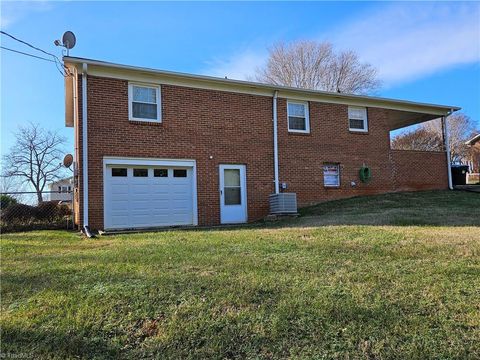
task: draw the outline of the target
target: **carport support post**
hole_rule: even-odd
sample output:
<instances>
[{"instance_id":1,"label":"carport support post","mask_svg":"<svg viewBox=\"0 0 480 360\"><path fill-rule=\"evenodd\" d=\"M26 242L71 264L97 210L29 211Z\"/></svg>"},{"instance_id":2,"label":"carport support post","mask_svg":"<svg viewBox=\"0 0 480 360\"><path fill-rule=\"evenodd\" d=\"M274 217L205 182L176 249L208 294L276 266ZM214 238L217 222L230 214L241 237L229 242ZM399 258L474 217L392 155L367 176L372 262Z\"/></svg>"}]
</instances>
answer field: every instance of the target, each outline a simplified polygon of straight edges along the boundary
<instances>
[{"instance_id":1,"label":"carport support post","mask_svg":"<svg viewBox=\"0 0 480 360\"><path fill-rule=\"evenodd\" d=\"M447 161L448 186L450 190L453 190L452 180L451 169L450 148L449 143L449 139L448 124L447 119L448 115L442 117L442 127L444 135L444 144L446 153Z\"/></svg>"}]
</instances>

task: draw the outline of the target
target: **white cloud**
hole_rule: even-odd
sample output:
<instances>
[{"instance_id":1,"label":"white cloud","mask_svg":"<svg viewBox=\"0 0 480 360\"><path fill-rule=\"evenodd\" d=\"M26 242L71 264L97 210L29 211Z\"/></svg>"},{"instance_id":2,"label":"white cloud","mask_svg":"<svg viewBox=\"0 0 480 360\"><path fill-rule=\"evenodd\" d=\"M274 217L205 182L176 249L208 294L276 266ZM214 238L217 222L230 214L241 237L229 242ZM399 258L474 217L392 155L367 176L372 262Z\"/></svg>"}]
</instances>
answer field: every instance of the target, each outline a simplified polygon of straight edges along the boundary
<instances>
[{"instance_id":1,"label":"white cloud","mask_svg":"<svg viewBox=\"0 0 480 360\"><path fill-rule=\"evenodd\" d=\"M354 50L366 61L370 62L379 69L379 74L387 86L409 81L459 65L480 61L480 4L476 3L461 4L431 3L414 4L410 3L403 3L385 6L370 14L364 14L360 20L345 24L330 34L330 40L337 46Z\"/></svg>"},{"instance_id":2,"label":"white cloud","mask_svg":"<svg viewBox=\"0 0 480 360\"><path fill-rule=\"evenodd\" d=\"M316 39L331 41L337 49L351 49L357 52L363 60L369 62L379 69L379 75L386 87L410 81L460 65L480 61L480 3L396 3L396 4L376 5L377 10L351 14L343 19L336 28L320 34ZM266 63L267 53L264 47L257 51L255 47L250 47L245 50L229 55L225 58L210 61L202 74L239 79L250 79L254 74L256 68ZM301 36L297 38L316 38L308 35Z\"/></svg>"},{"instance_id":3,"label":"white cloud","mask_svg":"<svg viewBox=\"0 0 480 360\"><path fill-rule=\"evenodd\" d=\"M0 23L2 29L5 29L16 23L27 16L30 12L46 11L52 9L52 4L46 1L42 0L38 0L36 1L1 1Z\"/></svg>"},{"instance_id":4,"label":"white cloud","mask_svg":"<svg viewBox=\"0 0 480 360\"><path fill-rule=\"evenodd\" d=\"M222 60L218 58L208 62L207 64L207 68L202 71L202 74L219 77L224 77L226 76L230 79L247 80L253 77L257 68L263 65L267 57L266 49L257 51L251 49L247 49L234 54L233 54Z\"/></svg>"}]
</instances>

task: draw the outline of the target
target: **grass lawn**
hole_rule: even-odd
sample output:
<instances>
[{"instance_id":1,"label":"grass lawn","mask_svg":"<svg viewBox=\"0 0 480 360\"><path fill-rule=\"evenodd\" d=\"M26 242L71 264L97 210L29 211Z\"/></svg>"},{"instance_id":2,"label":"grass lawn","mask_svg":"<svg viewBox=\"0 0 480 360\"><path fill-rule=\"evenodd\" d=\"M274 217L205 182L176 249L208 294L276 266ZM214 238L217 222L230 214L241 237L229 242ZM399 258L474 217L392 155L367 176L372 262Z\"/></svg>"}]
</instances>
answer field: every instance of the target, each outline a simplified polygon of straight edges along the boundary
<instances>
[{"instance_id":1,"label":"grass lawn","mask_svg":"<svg viewBox=\"0 0 480 360\"><path fill-rule=\"evenodd\" d=\"M358 198L329 204L338 217L338 224L332 224L334 216L327 213L328 204L309 209L308 215L282 225L216 230L176 231L107 236L87 240L75 233L56 231L4 234L1 239L1 357L46 358L210 358L421 359L479 359L480 352L480 195L472 193L437 192L418 194L402 194L399 200L411 204L404 211L406 221L399 221L394 225L384 225L377 219L374 225L346 225L357 216L372 220L365 214L359 214L363 205ZM391 203L393 194L364 199L371 211L387 208L385 223L400 217L403 211ZM413 213L417 214L420 226L411 226ZM424 225L442 220L451 226ZM465 214L464 226L458 217L458 210ZM326 217L331 225L317 227ZM442 200L437 207L433 198ZM428 203L428 210L419 208Z\"/></svg>"}]
</instances>

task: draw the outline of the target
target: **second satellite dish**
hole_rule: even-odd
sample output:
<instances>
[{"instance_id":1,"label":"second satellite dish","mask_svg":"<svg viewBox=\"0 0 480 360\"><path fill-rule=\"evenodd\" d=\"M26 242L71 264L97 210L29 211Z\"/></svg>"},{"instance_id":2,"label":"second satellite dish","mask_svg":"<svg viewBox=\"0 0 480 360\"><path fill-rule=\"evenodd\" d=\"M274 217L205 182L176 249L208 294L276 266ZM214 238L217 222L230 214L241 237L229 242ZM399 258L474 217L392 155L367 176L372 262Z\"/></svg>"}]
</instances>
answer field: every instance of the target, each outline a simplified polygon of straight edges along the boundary
<instances>
[{"instance_id":1,"label":"second satellite dish","mask_svg":"<svg viewBox=\"0 0 480 360\"><path fill-rule=\"evenodd\" d=\"M68 168L72 165L73 161L73 156L71 154L67 154L67 156L66 154L63 160L63 165Z\"/></svg>"},{"instance_id":2,"label":"second satellite dish","mask_svg":"<svg viewBox=\"0 0 480 360\"><path fill-rule=\"evenodd\" d=\"M76 42L76 38L73 32L69 31L66 31L63 35L62 40L64 48L71 49L75 46Z\"/></svg>"}]
</instances>

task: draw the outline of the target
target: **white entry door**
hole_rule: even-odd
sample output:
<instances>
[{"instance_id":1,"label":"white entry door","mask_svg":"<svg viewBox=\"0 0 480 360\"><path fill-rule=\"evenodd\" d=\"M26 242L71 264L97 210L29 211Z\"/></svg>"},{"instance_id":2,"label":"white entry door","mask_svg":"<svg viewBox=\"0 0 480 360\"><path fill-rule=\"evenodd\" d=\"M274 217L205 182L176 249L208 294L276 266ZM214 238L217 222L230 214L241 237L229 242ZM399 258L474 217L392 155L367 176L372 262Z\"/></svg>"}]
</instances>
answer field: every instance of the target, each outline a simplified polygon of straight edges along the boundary
<instances>
[{"instance_id":1,"label":"white entry door","mask_svg":"<svg viewBox=\"0 0 480 360\"><path fill-rule=\"evenodd\" d=\"M221 224L237 223L243 223L247 221L247 205L246 182L246 170L245 165L228 165L224 164L219 166L220 174L220 206Z\"/></svg>"}]
</instances>

